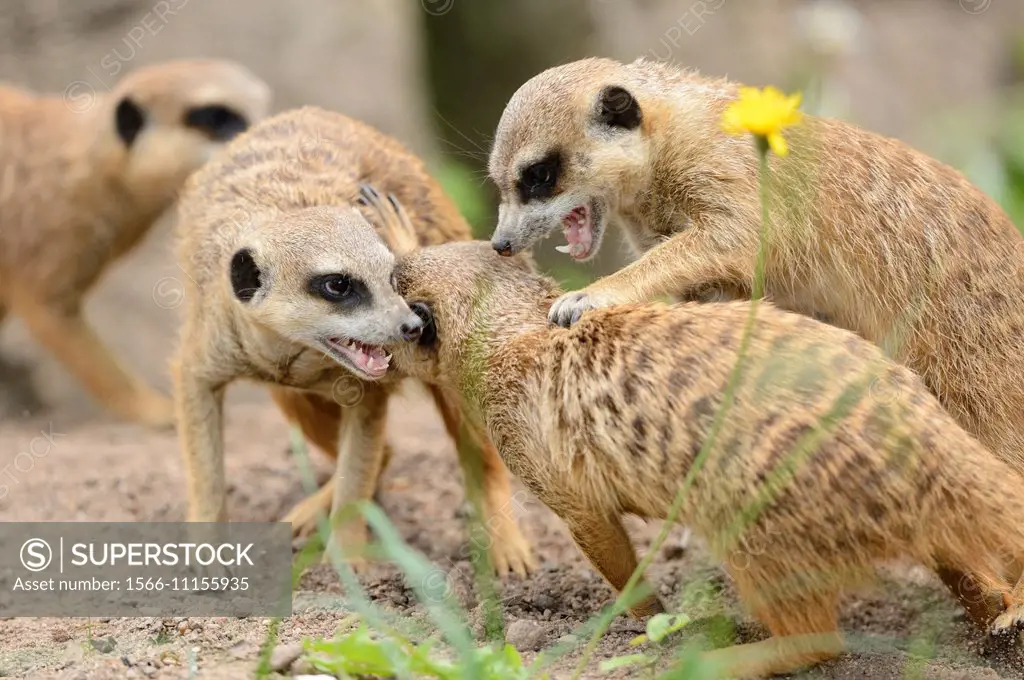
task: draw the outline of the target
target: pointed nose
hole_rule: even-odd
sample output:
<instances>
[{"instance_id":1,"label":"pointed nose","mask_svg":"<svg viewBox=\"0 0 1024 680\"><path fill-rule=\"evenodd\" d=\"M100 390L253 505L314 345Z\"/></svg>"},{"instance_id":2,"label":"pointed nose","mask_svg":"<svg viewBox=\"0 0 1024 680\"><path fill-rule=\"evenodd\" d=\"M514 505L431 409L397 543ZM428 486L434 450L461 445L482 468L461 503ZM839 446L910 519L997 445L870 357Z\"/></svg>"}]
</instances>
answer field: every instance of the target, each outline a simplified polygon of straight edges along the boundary
<instances>
[{"instance_id":1,"label":"pointed nose","mask_svg":"<svg viewBox=\"0 0 1024 680\"><path fill-rule=\"evenodd\" d=\"M510 256L513 254L513 250L511 240L507 238L496 238L492 240L492 246L501 256Z\"/></svg>"},{"instance_id":2,"label":"pointed nose","mask_svg":"<svg viewBox=\"0 0 1024 680\"><path fill-rule=\"evenodd\" d=\"M412 342L417 341L420 337L423 331L423 327L424 323L420 317L414 314L405 322L400 327L402 337L405 341Z\"/></svg>"}]
</instances>

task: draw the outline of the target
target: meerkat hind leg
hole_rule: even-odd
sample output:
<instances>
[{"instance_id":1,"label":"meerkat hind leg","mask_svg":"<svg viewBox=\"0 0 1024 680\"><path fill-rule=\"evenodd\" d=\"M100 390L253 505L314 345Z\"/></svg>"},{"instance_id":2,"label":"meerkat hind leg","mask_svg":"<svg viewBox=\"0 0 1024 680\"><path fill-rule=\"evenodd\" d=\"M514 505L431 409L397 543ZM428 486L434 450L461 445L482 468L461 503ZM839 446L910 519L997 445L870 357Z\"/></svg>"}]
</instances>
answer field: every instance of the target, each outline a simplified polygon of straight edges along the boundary
<instances>
[{"instance_id":1,"label":"meerkat hind leg","mask_svg":"<svg viewBox=\"0 0 1024 680\"><path fill-rule=\"evenodd\" d=\"M992 578L985 578L979 575L967 573L948 567L940 567L935 571L956 600L960 603L968 617L977 628L983 631L988 630L995 620L1006 610L1008 606L1003 597L997 594L986 594L986 583L992 582Z\"/></svg>"},{"instance_id":2,"label":"meerkat hind leg","mask_svg":"<svg viewBox=\"0 0 1024 680\"><path fill-rule=\"evenodd\" d=\"M60 312L39 302L19 299L13 309L25 322L32 335L64 365L88 390L93 396L114 413L149 427L166 428L173 426L175 419L173 402L128 372L115 358L83 318L79 310Z\"/></svg>"},{"instance_id":3,"label":"meerkat hind leg","mask_svg":"<svg viewBox=\"0 0 1024 680\"><path fill-rule=\"evenodd\" d=\"M992 623L990 629L992 633L1002 635L1012 631L1024 631L1024 575L1020 575L1020 566L1024 563L1024 559L1018 557L1015 562L1015 575L1019 575L1018 579L1012 589L1002 595L1003 610Z\"/></svg>"},{"instance_id":4,"label":"meerkat hind leg","mask_svg":"<svg viewBox=\"0 0 1024 680\"><path fill-rule=\"evenodd\" d=\"M473 470L479 465L482 474L483 510L485 516L481 519L490 539L490 552L496 574L502 576L511 571L524 578L536 565L529 542L523 536L514 516L516 502L511 491L510 475L493 444L475 428L468 423L468 430L476 447L468 448L460 445L461 427L461 413L437 388L431 387L430 392L442 417L446 430L459 451L460 463L468 484ZM469 460L464 457L472 450L480 450L480 460Z\"/></svg>"},{"instance_id":5,"label":"meerkat hind leg","mask_svg":"<svg viewBox=\"0 0 1024 680\"><path fill-rule=\"evenodd\" d=\"M768 628L773 637L757 642L732 646L704 653L704 660L717 667L723 678L759 678L788 673L812 666L837 656L844 651L845 646L837 625L838 592L801 593L774 599L770 602L761 602L757 588L743 571L731 570L741 601L749 607L756 618Z\"/></svg>"},{"instance_id":6,"label":"meerkat hind leg","mask_svg":"<svg viewBox=\"0 0 1024 680\"><path fill-rule=\"evenodd\" d=\"M607 514L603 509L582 508L570 514L562 515L576 544L592 564L619 595L638 565L636 553L620 517ZM652 594L632 605L627 609L635 619L664 612L664 607L656 595ZM643 578L637 584L638 589L646 586Z\"/></svg>"}]
</instances>

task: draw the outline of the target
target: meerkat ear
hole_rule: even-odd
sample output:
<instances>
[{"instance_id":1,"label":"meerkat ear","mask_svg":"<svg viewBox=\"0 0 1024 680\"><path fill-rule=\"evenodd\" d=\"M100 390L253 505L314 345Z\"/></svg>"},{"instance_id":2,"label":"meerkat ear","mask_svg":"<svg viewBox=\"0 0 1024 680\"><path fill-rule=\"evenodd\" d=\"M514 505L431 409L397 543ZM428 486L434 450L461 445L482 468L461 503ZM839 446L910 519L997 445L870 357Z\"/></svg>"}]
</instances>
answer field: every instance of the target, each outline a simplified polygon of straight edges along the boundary
<instances>
[{"instance_id":1,"label":"meerkat ear","mask_svg":"<svg viewBox=\"0 0 1024 680\"><path fill-rule=\"evenodd\" d=\"M642 118L640 105L630 92L619 86L608 86L603 89L599 95L597 108L599 121L606 125L631 130L636 128L640 125Z\"/></svg>"},{"instance_id":2,"label":"meerkat ear","mask_svg":"<svg viewBox=\"0 0 1024 680\"><path fill-rule=\"evenodd\" d=\"M243 248L235 253L231 260L230 271L230 276L232 288L235 295L242 302L249 302L261 287L261 271L253 259L251 249Z\"/></svg>"},{"instance_id":3,"label":"meerkat ear","mask_svg":"<svg viewBox=\"0 0 1024 680\"><path fill-rule=\"evenodd\" d=\"M129 98L125 97L119 101L115 111L115 122L118 135L127 147L131 147L138 134L145 124L145 116L143 110Z\"/></svg>"}]
</instances>

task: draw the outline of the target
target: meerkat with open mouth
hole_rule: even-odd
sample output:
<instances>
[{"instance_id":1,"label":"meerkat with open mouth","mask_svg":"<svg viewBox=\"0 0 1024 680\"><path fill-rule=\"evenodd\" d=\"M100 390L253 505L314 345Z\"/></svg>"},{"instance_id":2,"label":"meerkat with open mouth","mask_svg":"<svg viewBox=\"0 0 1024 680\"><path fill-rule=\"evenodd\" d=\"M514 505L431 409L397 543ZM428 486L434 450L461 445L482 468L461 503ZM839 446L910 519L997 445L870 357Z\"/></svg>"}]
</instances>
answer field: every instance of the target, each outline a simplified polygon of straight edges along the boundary
<instances>
[{"instance_id":1,"label":"meerkat with open mouth","mask_svg":"<svg viewBox=\"0 0 1024 680\"><path fill-rule=\"evenodd\" d=\"M83 316L83 299L110 264L130 251L175 199L186 178L229 140L266 115L270 100L270 88L245 68L232 62L215 60L181 60L140 68L124 77L109 94L73 99L37 94L10 87L0 87L0 321L8 311L23 320L36 340L59 360L99 402L116 415L150 426L165 427L174 423L172 402L124 368L96 335Z\"/></svg>"},{"instance_id":2,"label":"meerkat with open mouth","mask_svg":"<svg viewBox=\"0 0 1024 680\"><path fill-rule=\"evenodd\" d=\"M765 295L782 308L827 320L873 341L916 372L958 421L1020 474L1024 468L1024 238L998 204L953 169L901 143L836 120L807 116L803 125L786 130L790 154L770 159L773 193L784 192L772 205L764 283ZM729 136L720 129L723 111L736 98L738 85L643 59L627 64L595 57L552 68L527 81L511 98L497 127L488 169L502 196L492 245L501 255L514 255L561 228L569 244L559 249L581 263L596 255L611 223L621 226L640 259L582 290L566 293L551 305L550 320L566 327L589 309L661 298L693 299L708 291L724 291L727 297L748 297L753 285L761 225L757 154L749 138Z\"/></svg>"},{"instance_id":3,"label":"meerkat with open mouth","mask_svg":"<svg viewBox=\"0 0 1024 680\"><path fill-rule=\"evenodd\" d=\"M387 403L403 376L389 370L388 343L415 341L423 330L421 320L394 289L395 250L404 251L422 244L469 239L469 226L418 157L372 127L336 113L308 107L280 114L251 129L191 179L179 207L178 259L186 275L186 318L172 370L188 486L189 521L220 522L227 518L222 415L224 389L233 381L246 378L266 384L279 407L313 444L338 462L333 480L284 517L300 532L308 529L322 510L337 511L351 502L371 500L386 461L385 420ZM480 437L484 509L496 570L525 574L534 562L516 523L509 476L492 445ZM360 203L379 204L381 194L399 197L417 231L408 237L383 230L384 241L360 212ZM357 567L368 528L360 517L336 525L328 549L338 546ZM450 436L457 440L462 424L458 402L432 390Z\"/></svg>"}]
</instances>

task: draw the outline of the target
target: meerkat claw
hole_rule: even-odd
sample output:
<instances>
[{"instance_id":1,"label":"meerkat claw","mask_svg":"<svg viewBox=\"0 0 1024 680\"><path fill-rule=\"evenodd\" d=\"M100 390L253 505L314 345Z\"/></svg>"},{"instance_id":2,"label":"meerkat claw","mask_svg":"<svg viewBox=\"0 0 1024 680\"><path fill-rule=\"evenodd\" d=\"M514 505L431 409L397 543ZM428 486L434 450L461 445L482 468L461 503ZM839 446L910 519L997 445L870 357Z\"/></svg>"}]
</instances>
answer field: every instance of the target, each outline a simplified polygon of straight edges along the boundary
<instances>
[{"instance_id":1,"label":"meerkat claw","mask_svg":"<svg viewBox=\"0 0 1024 680\"><path fill-rule=\"evenodd\" d=\"M586 292L578 291L563 295L553 304L549 313L549 321L555 325L568 328L577 323L585 312L598 308L602 305L596 303L592 296Z\"/></svg>"},{"instance_id":2,"label":"meerkat claw","mask_svg":"<svg viewBox=\"0 0 1024 680\"><path fill-rule=\"evenodd\" d=\"M995 636L1001 636L1006 635L1012 631L1020 631L1024 630L1024 606L1018 605L1009 608L995 619L990 627L990 635Z\"/></svg>"}]
</instances>

